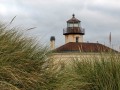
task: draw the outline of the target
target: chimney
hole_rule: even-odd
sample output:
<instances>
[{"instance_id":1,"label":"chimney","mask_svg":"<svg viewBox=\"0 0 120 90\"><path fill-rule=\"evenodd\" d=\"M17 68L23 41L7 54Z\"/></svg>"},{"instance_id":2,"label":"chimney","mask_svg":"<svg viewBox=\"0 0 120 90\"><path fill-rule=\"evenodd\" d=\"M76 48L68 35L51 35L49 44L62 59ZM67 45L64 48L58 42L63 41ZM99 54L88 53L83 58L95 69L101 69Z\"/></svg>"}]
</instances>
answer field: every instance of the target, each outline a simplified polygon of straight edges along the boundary
<instances>
[{"instance_id":1,"label":"chimney","mask_svg":"<svg viewBox=\"0 0 120 90\"><path fill-rule=\"evenodd\" d=\"M53 36L51 36L50 41L50 49L53 50L55 49L55 37Z\"/></svg>"}]
</instances>

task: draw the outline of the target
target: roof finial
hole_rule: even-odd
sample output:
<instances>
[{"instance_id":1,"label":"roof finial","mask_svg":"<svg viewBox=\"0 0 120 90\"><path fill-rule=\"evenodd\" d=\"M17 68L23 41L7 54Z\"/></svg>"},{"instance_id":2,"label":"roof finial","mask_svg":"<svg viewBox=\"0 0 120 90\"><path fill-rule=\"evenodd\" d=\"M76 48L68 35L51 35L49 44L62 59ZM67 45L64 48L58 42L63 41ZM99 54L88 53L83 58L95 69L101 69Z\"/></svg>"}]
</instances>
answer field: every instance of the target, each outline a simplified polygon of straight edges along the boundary
<instances>
[{"instance_id":1,"label":"roof finial","mask_svg":"<svg viewBox=\"0 0 120 90\"><path fill-rule=\"evenodd\" d=\"M74 19L75 15L75 14L72 15Z\"/></svg>"}]
</instances>

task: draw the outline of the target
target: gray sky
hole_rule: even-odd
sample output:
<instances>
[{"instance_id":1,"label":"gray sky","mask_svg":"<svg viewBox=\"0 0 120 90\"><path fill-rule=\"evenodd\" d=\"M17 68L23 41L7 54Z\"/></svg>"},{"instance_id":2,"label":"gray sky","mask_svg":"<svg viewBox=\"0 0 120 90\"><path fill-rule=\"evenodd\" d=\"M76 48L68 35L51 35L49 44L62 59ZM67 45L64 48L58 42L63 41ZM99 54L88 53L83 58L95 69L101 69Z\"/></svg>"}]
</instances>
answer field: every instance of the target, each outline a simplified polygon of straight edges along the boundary
<instances>
[{"instance_id":1,"label":"gray sky","mask_svg":"<svg viewBox=\"0 0 120 90\"><path fill-rule=\"evenodd\" d=\"M112 39L112 43L114 48L118 48L120 45L120 0L0 0L0 19L6 21L10 21L13 17L17 15L13 24L17 26L27 28L36 27L38 28L28 31L24 32L31 37L36 37L36 39L44 43L49 44L50 36L55 36L56 38L56 46L60 46L60 45L64 44L65 40L63 34L63 28L66 28L66 21L71 18L73 13L74 13L76 18L82 21L81 24L84 29L85 27L86 33L86 35L84 37L84 41L95 42L99 41L100 43L104 44L109 45L109 35L111 31Z\"/></svg>"}]
</instances>

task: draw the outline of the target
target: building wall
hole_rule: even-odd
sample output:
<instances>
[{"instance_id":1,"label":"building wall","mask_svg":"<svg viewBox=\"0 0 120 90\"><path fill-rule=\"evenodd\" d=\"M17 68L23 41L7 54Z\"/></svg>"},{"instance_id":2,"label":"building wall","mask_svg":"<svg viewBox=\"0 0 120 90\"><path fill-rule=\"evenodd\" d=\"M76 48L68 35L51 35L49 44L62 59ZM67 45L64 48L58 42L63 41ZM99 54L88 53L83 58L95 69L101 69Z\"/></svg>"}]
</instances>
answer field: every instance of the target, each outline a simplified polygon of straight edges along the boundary
<instances>
[{"instance_id":1,"label":"building wall","mask_svg":"<svg viewBox=\"0 0 120 90\"><path fill-rule=\"evenodd\" d=\"M106 58L110 58L111 54L109 53L102 53L104 54L98 53L80 53L82 52L78 53L74 53L70 52L72 53L54 53L51 57L54 61L54 63L63 62L67 64L65 65L71 65L71 62L72 64L75 60L82 61L84 60L87 61L101 60L101 58L105 58L105 60L110 60ZM115 54L117 57L117 55L120 56L120 54Z\"/></svg>"},{"instance_id":2,"label":"building wall","mask_svg":"<svg viewBox=\"0 0 120 90\"><path fill-rule=\"evenodd\" d=\"M66 60L71 59L82 59L89 58L92 57L90 58L95 57L100 57L100 53L54 53L53 56L54 59Z\"/></svg>"},{"instance_id":3,"label":"building wall","mask_svg":"<svg viewBox=\"0 0 120 90\"><path fill-rule=\"evenodd\" d=\"M65 35L65 43L72 42L76 42L76 37L80 38L79 39L78 43L79 42L83 42L83 35L77 35L71 34L69 35Z\"/></svg>"},{"instance_id":4,"label":"building wall","mask_svg":"<svg viewBox=\"0 0 120 90\"><path fill-rule=\"evenodd\" d=\"M94 60L92 59L96 57L97 58L101 57L100 56L100 54L90 53L54 53L51 57L55 64L57 65L58 63L58 66L60 62L61 64L61 62L67 64L65 65L70 65L76 60L80 61L85 60L89 60L87 61L92 60Z\"/></svg>"}]
</instances>

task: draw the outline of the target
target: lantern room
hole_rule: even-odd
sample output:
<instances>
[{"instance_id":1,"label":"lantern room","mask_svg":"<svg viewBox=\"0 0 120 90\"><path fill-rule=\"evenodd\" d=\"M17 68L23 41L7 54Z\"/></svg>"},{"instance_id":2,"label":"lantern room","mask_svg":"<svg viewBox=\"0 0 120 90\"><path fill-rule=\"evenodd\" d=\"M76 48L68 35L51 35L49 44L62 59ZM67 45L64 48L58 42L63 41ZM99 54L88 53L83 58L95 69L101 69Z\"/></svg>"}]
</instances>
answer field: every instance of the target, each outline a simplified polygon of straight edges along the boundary
<instances>
[{"instance_id":1,"label":"lantern room","mask_svg":"<svg viewBox=\"0 0 120 90\"><path fill-rule=\"evenodd\" d=\"M72 16L73 16L72 19L68 20L67 23L67 27L80 27L80 24L81 20L80 22L77 18L76 20L74 13Z\"/></svg>"},{"instance_id":2,"label":"lantern room","mask_svg":"<svg viewBox=\"0 0 120 90\"><path fill-rule=\"evenodd\" d=\"M71 20L70 18L67 22L67 28L63 29L63 35L65 35L65 41L66 43L71 42L83 42L83 35L85 34L85 30L81 27L81 21L74 17L76 16L73 14Z\"/></svg>"},{"instance_id":3,"label":"lantern room","mask_svg":"<svg viewBox=\"0 0 120 90\"><path fill-rule=\"evenodd\" d=\"M63 29L63 35L72 34L79 34L84 35L85 34L85 30L81 27L81 21L75 18L75 15L73 14L71 19L67 21L67 28Z\"/></svg>"}]
</instances>

